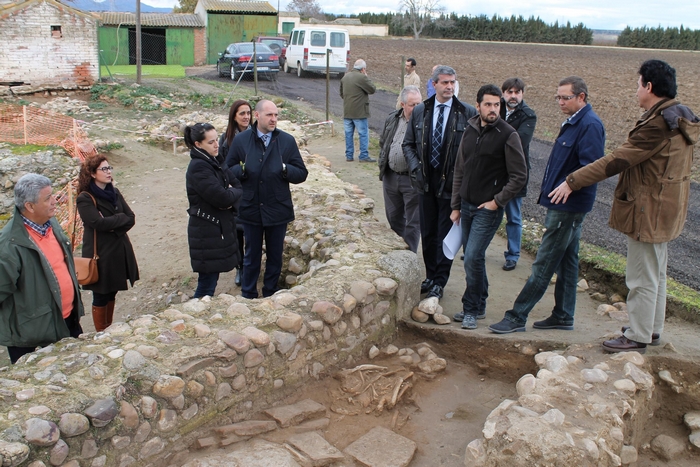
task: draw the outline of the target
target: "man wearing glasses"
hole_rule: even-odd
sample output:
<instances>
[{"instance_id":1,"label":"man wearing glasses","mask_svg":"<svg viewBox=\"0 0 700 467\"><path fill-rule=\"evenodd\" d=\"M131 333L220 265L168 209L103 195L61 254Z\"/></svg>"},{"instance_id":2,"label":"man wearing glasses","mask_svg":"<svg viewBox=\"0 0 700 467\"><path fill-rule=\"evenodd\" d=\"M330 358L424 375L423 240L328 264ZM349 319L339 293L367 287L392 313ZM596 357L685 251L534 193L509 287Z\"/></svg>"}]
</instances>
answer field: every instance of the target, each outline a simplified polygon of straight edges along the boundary
<instances>
[{"instance_id":1,"label":"man wearing glasses","mask_svg":"<svg viewBox=\"0 0 700 467\"><path fill-rule=\"evenodd\" d=\"M499 334L524 331L528 315L544 294L554 273L557 274L555 289L555 305L549 318L533 323L534 329L550 329L573 330L578 276L578 254L582 223L586 215L592 208L596 194L596 183L571 194L566 202L558 205L552 198L554 189L560 185L569 174L604 156L605 133L604 126L588 102L588 89L583 79L573 75L560 81L555 99L563 113L569 117L562 124L549 158L542 183L538 203L547 209L545 224L546 229L528 280L518 296L512 309L507 311L503 320L488 327L491 331Z\"/></svg>"}]
</instances>

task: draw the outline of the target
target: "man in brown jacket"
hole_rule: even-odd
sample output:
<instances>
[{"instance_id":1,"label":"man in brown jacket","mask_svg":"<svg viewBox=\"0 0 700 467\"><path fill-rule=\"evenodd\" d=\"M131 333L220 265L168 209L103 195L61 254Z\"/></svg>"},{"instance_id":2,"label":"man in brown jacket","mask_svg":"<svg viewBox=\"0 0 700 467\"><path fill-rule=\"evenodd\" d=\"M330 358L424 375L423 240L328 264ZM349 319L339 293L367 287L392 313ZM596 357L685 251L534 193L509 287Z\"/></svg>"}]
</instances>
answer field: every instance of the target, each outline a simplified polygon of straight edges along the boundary
<instances>
[{"instance_id":1,"label":"man in brown jacket","mask_svg":"<svg viewBox=\"0 0 700 467\"><path fill-rule=\"evenodd\" d=\"M571 192L620 173L609 221L610 226L628 236L628 245L626 279L629 293L627 302L631 326L624 327L622 337L603 342L603 349L610 352L632 351L645 352L647 344L658 345L665 319L666 289L667 243L680 235L686 218L690 186L690 176L693 159L693 147L700 135L700 120L692 111L675 100L677 90L675 69L661 60L648 60L640 66L637 93L639 104L645 111L623 145L608 155L574 172L550 194L552 201L565 203Z\"/></svg>"}]
</instances>

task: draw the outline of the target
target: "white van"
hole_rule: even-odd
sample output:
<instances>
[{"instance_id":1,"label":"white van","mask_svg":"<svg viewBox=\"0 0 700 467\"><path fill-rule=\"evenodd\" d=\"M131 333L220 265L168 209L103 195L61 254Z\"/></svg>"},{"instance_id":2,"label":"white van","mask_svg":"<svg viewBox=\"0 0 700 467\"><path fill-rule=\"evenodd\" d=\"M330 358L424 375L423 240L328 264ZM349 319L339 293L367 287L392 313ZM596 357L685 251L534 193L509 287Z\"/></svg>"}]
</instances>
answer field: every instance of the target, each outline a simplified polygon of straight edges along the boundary
<instances>
[{"instance_id":1,"label":"white van","mask_svg":"<svg viewBox=\"0 0 700 467\"><path fill-rule=\"evenodd\" d=\"M326 50L331 49L329 64L330 72L335 73L342 77L347 70L350 52L349 34L346 29L312 25L307 25L293 29L286 51L286 58L283 66L285 73L290 73L292 69L296 69L298 77L302 77L308 72L320 72L325 73L326 67Z\"/></svg>"}]
</instances>

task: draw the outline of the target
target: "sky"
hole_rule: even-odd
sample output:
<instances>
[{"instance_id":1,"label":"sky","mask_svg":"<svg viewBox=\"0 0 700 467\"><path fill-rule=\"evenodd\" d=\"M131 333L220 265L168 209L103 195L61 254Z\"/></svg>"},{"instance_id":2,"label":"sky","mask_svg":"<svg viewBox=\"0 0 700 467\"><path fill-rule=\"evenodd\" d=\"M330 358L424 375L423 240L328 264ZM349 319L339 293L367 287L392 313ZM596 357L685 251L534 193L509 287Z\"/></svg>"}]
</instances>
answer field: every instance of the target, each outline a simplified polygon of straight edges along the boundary
<instances>
[{"instance_id":1,"label":"sky","mask_svg":"<svg viewBox=\"0 0 700 467\"><path fill-rule=\"evenodd\" d=\"M560 24L569 21L574 25L581 22L590 29L601 29L622 30L628 25L633 28L642 26L659 27L678 27L682 24L687 28L700 29L700 0L676 0L672 1L646 0L523 0L516 2L508 2L501 8L492 5L505 2L489 2L469 0L440 0L447 12L454 12L460 15L476 15L484 14L491 16L495 14L506 18L513 15L526 17L538 16L548 24L558 20ZM396 11L401 0L317 0L323 11L327 13L346 14L369 12L378 13ZM142 2L155 7L179 6L178 0L142 0ZM289 0L279 0L280 9L285 10ZM268 0L273 7L277 8L277 0Z\"/></svg>"}]
</instances>

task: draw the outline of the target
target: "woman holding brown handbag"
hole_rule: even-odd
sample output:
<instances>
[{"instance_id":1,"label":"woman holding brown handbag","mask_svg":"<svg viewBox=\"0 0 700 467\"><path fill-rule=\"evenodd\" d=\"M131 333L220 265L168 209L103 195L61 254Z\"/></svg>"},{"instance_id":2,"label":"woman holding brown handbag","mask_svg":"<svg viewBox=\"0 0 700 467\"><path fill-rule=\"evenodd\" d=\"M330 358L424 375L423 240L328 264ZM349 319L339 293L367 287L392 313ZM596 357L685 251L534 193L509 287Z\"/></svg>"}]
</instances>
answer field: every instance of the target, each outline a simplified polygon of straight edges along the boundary
<instances>
[{"instance_id":1,"label":"woman holding brown handbag","mask_svg":"<svg viewBox=\"0 0 700 467\"><path fill-rule=\"evenodd\" d=\"M95 242L97 247L99 279L95 283L83 286L83 289L93 291L92 316L96 331L102 331L112 323L116 295L119 290L128 290L127 280L133 285L139 278L138 266L127 232L135 225L135 216L119 191L113 185L112 168L104 154L87 158L82 164L79 175L78 186L77 208L84 225L82 258L93 258Z\"/></svg>"}]
</instances>

